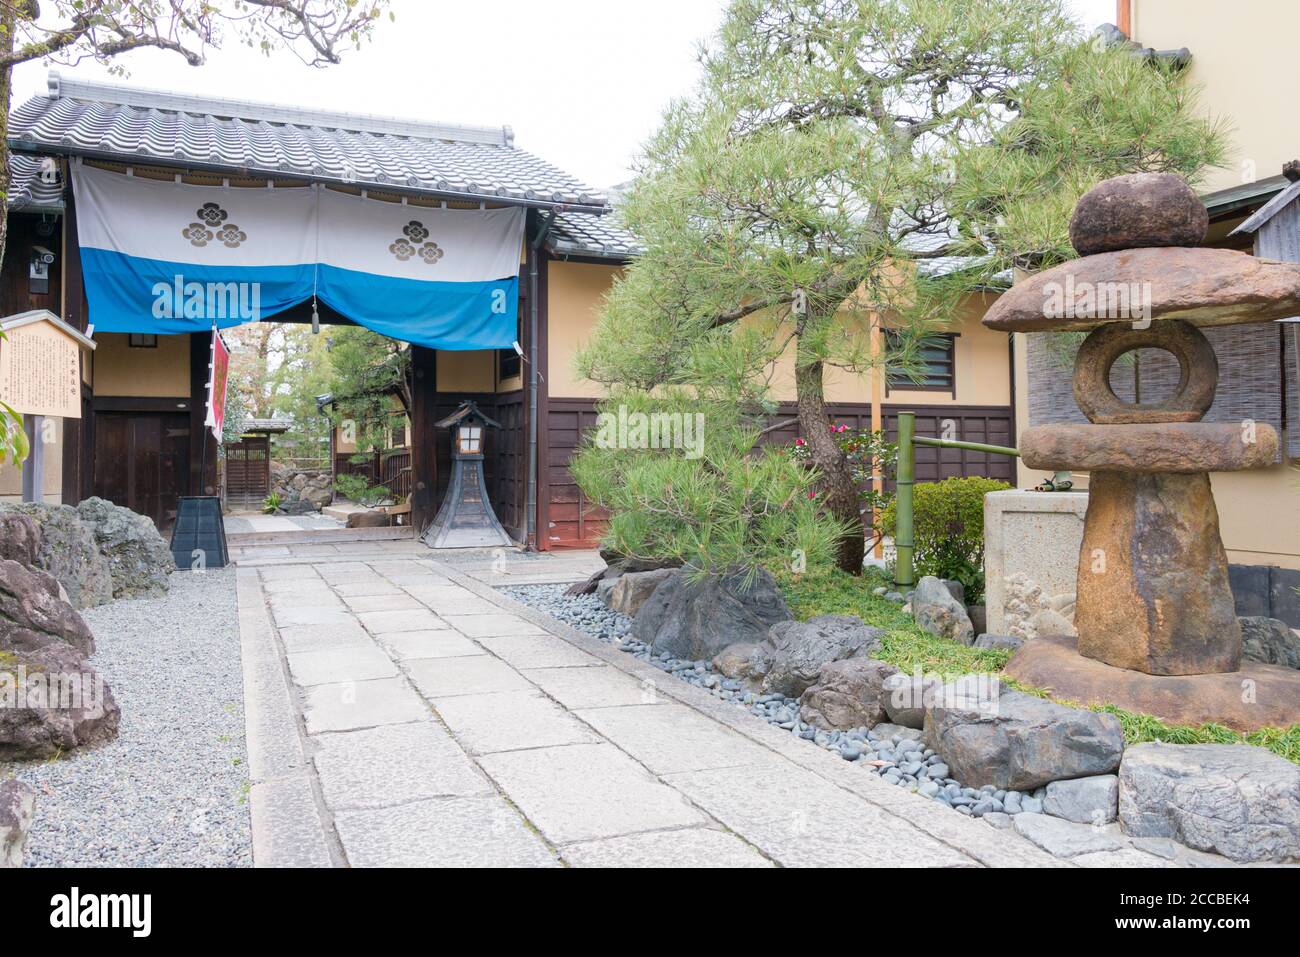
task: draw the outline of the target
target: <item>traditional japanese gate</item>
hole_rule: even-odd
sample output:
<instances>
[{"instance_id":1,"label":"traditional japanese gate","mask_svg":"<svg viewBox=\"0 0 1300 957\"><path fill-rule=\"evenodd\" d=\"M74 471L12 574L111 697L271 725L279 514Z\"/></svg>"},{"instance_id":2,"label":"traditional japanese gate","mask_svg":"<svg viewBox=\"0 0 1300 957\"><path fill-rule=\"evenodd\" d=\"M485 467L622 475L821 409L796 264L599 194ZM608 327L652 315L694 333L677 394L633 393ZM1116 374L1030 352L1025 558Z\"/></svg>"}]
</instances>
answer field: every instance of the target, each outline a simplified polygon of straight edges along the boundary
<instances>
[{"instance_id":1,"label":"traditional japanese gate","mask_svg":"<svg viewBox=\"0 0 1300 957\"><path fill-rule=\"evenodd\" d=\"M265 435L243 436L238 443L226 447L225 460L225 481L226 503L228 508L256 508L270 493L270 447L269 437Z\"/></svg>"}]
</instances>

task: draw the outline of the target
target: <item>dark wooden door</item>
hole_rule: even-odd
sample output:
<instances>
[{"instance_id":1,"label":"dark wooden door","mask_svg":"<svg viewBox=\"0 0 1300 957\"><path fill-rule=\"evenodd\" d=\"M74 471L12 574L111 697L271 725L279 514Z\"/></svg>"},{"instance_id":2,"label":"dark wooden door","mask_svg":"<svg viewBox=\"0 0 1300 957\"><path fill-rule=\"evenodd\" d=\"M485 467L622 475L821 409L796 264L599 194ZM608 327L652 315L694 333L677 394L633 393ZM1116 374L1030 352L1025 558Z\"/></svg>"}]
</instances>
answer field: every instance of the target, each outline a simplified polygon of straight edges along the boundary
<instances>
[{"instance_id":1,"label":"dark wooden door","mask_svg":"<svg viewBox=\"0 0 1300 957\"><path fill-rule=\"evenodd\" d=\"M161 531L174 523L178 496L188 494L189 416L184 413L102 412L96 414L93 493L151 518Z\"/></svg>"}]
</instances>

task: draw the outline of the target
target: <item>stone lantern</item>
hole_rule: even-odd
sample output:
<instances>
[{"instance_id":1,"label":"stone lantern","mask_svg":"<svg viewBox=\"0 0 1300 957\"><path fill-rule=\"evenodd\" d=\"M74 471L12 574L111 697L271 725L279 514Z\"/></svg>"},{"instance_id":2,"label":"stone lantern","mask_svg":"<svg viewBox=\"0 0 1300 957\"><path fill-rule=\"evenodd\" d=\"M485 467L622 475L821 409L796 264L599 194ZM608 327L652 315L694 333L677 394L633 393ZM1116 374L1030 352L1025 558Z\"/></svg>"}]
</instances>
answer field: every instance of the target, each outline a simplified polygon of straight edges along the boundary
<instances>
[{"instance_id":1,"label":"stone lantern","mask_svg":"<svg viewBox=\"0 0 1300 957\"><path fill-rule=\"evenodd\" d=\"M507 546L513 544L494 514L487 492L483 468L486 428L500 428L499 424L482 413L474 402L467 400L451 415L435 423L436 428L451 429L451 448L452 472L445 497L434 521L422 537L423 543L434 548Z\"/></svg>"},{"instance_id":2,"label":"stone lantern","mask_svg":"<svg viewBox=\"0 0 1300 957\"><path fill-rule=\"evenodd\" d=\"M1213 402L1218 382L1218 359L1199 327L1279 320L1300 314L1300 265L1264 260L1233 250L1200 247L1208 227L1206 207L1180 177L1170 174L1139 174L1108 179L1080 199L1070 225L1071 241L1081 257L1017 283L986 313L985 326L1008 332L1087 330L1073 370L1074 397L1091 424L1059 424L1028 428L1020 438L1021 457L1030 469L1090 471L1089 499L1078 569L1075 623L1079 637L1049 636L1027 642L1007 666L1007 673L1068 699L1119 706L1188 724L1213 721L1243 730L1300 721L1300 671L1242 661L1242 645L1209 472L1270 468L1278 457L1278 435L1270 425L1251 421L1214 423L1200 421ZM1149 347L1170 352L1179 364L1179 383L1173 395L1157 403L1127 403L1118 398L1108 383L1111 368L1124 353Z\"/></svg>"}]
</instances>

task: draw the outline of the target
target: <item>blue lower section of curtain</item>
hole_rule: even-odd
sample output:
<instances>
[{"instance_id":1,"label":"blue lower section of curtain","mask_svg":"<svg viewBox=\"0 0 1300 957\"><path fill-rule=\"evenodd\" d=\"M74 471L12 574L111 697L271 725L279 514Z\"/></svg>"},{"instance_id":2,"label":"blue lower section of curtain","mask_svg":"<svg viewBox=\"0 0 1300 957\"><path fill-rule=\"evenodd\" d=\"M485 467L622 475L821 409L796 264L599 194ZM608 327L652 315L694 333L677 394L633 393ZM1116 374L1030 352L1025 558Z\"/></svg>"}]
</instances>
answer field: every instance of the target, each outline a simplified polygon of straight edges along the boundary
<instances>
[{"instance_id":1,"label":"blue lower section of curtain","mask_svg":"<svg viewBox=\"0 0 1300 957\"><path fill-rule=\"evenodd\" d=\"M81 260L90 321L101 332L170 334L200 332L268 319L314 295L349 320L385 336L434 349L463 350L510 348L517 337L518 277L479 282L443 282L393 278L325 265L215 267L146 259L100 249L81 248Z\"/></svg>"}]
</instances>

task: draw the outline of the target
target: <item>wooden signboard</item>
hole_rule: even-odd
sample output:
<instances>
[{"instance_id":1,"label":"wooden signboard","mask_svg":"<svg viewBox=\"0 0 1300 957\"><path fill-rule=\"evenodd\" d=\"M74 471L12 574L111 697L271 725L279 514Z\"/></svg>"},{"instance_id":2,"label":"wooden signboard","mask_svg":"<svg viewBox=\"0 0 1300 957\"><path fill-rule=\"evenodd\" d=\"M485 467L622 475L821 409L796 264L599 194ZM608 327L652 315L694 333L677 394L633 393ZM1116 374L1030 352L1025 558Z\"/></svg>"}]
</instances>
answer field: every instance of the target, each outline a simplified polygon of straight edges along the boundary
<instances>
[{"instance_id":1,"label":"wooden signboard","mask_svg":"<svg viewBox=\"0 0 1300 957\"><path fill-rule=\"evenodd\" d=\"M0 319L4 338L0 340L0 399L23 417L30 448L27 460L23 464L23 502L43 501L45 444L42 421L45 416L79 419L81 415L81 349L95 349L93 341L48 310L36 310Z\"/></svg>"},{"instance_id":2,"label":"wooden signboard","mask_svg":"<svg viewBox=\"0 0 1300 957\"><path fill-rule=\"evenodd\" d=\"M43 317L33 321L19 323L7 320L2 323L6 338L0 341L0 399L22 414L76 418L81 417L81 377L80 354L84 338L60 321L56 324Z\"/></svg>"}]
</instances>

